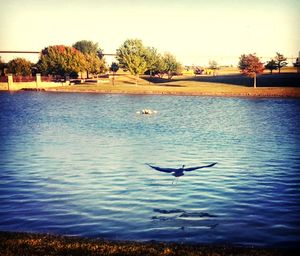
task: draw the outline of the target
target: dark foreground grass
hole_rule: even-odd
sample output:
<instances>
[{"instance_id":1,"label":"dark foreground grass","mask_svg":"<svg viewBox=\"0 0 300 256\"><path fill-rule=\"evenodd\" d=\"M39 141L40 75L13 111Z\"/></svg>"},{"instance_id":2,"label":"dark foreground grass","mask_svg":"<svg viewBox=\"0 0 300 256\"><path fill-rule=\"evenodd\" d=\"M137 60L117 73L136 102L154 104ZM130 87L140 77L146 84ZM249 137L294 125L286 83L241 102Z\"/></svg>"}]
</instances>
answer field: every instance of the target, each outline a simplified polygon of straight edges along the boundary
<instances>
[{"instance_id":1,"label":"dark foreground grass","mask_svg":"<svg viewBox=\"0 0 300 256\"><path fill-rule=\"evenodd\" d=\"M191 76L187 77L183 76L176 77L172 80L165 79L156 77L152 77L150 78L145 76L144 79L156 84L159 83L170 83L173 81L179 81L202 82L213 83L211 84L218 83L230 85L235 85L247 87L253 87L253 78L248 77L240 74L232 74L230 75L204 76ZM300 87L300 74L294 73L282 73L280 74L266 74L258 75L257 80L257 85L259 88L264 87L282 87L280 88L289 87Z\"/></svg>"},{"instance_id":2,"label":"dark foreground grass","mask_svg":"<svg viewBox=\"0 0 300 256\"><path fill-rule=\"evenodd\" d=\"M213 245L187 244L156 242L111 241L100 239L92 239L73 237L57 236L45 234L18 233L12 232L0 232L0 255L10 256L11 255L181 255L194 255L209 256L248 255L259 256L300 255L295 251L286 249L264 248L241 247L226 245Z\"/></svg>"}]
</instances>

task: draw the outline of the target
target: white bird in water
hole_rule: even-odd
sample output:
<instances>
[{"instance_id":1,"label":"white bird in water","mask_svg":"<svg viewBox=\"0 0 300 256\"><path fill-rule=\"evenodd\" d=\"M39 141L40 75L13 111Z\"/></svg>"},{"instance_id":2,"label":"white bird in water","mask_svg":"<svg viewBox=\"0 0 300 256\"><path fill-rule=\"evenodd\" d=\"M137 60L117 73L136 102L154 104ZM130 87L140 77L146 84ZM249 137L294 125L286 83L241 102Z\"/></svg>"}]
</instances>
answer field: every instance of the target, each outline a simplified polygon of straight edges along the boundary
<instances>
[{"instance_id":1,"label":"white bird in water","mask_svg":"<svg viewBox=\"0 0 300 256\"><path fill-rule=\"evenodd\" d=\"M193 171L199 169L213 167L217 162L211 164L202 166L198 166L187 168L185 168L185 164L184 166L183 164L181 168L163 168L146 163L148 166L156 170L161 172L170 173L178 180L178 178L184 175L184 172ZM172 185L174 181L175 180L173 180Z\"/></svg>"},{"instance_id":2,"label":"white bird in water","mask_svg":"<svg viewBox=\"0 0 300 256\"><path fill-rule=\"evenodd\" d=\"M147 109L143 109L140 111L135 112L138 114L143 114L148 115L155 114L158 112L155 110Z\"/></svg>"}]
</instances>

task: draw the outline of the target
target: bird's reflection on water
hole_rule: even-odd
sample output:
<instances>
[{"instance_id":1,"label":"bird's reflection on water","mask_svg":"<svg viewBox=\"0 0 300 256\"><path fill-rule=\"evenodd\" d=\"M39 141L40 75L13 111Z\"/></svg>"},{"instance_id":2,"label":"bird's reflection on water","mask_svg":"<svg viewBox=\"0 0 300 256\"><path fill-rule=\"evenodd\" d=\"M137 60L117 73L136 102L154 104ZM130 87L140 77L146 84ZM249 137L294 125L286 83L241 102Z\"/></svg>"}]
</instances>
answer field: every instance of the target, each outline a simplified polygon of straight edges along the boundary
<instances>
[{"instance_id":1,"label":"bird's reflection on water","mask_svg":"<svg viewBox=\"0 0 300 256\"><path fill-rule=\"evenodd\" d=\"M181 209L172 209L168 210L156 208L155 207L152 211L158 214L151 217L151 219L155 221L180 221L181 226L179 227L183 230L188 227L192 227L193 222L197 222L199 225L199 221L203 221L203 225L200 226L205 227L210 229L214 229L220 224L218 223L208 223L206 222L215 221L213 220L219 216L205 212L189 211L188 211ZM181 225L184 224L184 226Z\"/></svg>"}]
</instances>

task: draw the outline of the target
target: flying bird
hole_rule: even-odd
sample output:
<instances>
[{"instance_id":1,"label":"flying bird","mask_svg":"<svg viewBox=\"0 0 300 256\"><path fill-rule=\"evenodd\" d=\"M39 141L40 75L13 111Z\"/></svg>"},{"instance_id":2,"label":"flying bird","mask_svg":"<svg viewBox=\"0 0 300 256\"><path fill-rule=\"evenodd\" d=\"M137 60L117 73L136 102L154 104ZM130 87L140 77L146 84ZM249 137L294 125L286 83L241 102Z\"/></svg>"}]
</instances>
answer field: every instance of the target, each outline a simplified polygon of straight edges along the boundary
<instances>
[{"instance_id":1,"label":"flying bird","mask_svg":"<svg viewBox=\"0 0 300 256\"><path fill-rule=\"evenodd\" d=\"M180 177L184 175L184 172L193 171L199 169L211 167L218 163L215 163L217 162L211 164L203 166L199 166L187 168L185 168L185 164L184 166L183 164L181 168L163 168L146 163L148 166L158 171L167 173L171 173L174 177L178 179Z\"/></svg>"}]
</instances>

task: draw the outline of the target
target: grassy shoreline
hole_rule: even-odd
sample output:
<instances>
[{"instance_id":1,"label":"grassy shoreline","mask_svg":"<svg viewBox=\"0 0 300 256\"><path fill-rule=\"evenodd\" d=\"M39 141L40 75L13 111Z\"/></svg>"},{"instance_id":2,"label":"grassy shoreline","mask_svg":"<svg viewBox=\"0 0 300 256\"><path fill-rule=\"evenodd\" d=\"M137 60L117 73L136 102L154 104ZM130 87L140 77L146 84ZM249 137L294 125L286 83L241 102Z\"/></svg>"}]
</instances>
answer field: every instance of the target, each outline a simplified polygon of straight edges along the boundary
<instances>
[{"instance_id":1,"label":"grassy shoreline","mask_svg":"<svg viewBox=\"0 0 300 256\"><path fill-rule=\"evenodd\" d=\"M131 88L119 86L112 87L106 86L101 88L91 85L87 85L83 86L72 86L52 88L46 88L45 91L50 92L61 92L84 93L114 94L121 94L144 95L165 95L188 96L204 96L227 97L273 97L296 98L300 98L300 89L291 87L292 88L274 88L252 89L248 88L244 89L243 88L234 90L235 89L224 89L222 90L213 88L209 89L203 88L199 90L195 89L183 90L171 90L168 88Z\"/></svg>"},{"instance_id":2,"label":"grassy shoreline","mask_svg":"<svg viewBox=\"0 0 300 256\"><path fill-rule=\"evenodd\" d=\"M231 255L254 255L258 256L263 255L268 256L297 255L298 251L286 249L272 248L246 247L240 246L210 244L194 244L172 243L152 241L146 242L124 241L113 241L101 239L91 239L80 237L72 237L43 234L12 232L0 232L0 249L1 255L9 256L12 255L199 255L203 256L208 255L220 256Z\"/></svg>"},{"instance_id":3,"label":"grassy shoreline","mask_svg":"<svg viewBox=\"0 0 300 256\"><path fill-rule=\"evenodd\" d=\"M252 84L253 82L251 78L243 76L239 74L232 74L213 76L183 76L175 77L171 80L156 77L142 76L138 81L138 86L134 77L128 74L120 74L115 76L113 86L113 77L105 78L98 80L94 79L86 80L85 83L66 85L59 84L56 86L52 84L51 87L40 85L38 89L35 83L29 88L23 88L26 90L34 90L52 92L94 93L105 94L122 94L145 95L168 95L191 96L205 96L228 97L269 97L300 98L300 74L292 73L286 73L282 74L267 74L261 75L258 79L258 88L253 88ZM7 90L7 86L1 85L0 90ZM22 89L22 83L19 83L16 87Z\"/></svg>"},{"instance_id":4,"label":"grassy shoreline","mask_svg":"<svg viewBox=\"0 0 300 256\"><path fill-rule=\"evenodd\" d=\"M46 91L53 92L73 92L122 94L159 95L201 96L237 97L287 97L300 98L300 75L296 74L285 74L281 75L265 75L260 78L261 82L261 86L254 88L251 85L253 81L249 78L238 75L228 75L212 77L205 76L199 77L192 76L188 77L178 77L171 80L152 78L145 76L139 79L137 86L135 83L135 79L129 75L124 75L115 77L115 85L112 85L111 77L99 84L95 83L86 83L45 89Z\"/></svg>"}]
</instances>

